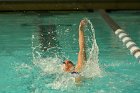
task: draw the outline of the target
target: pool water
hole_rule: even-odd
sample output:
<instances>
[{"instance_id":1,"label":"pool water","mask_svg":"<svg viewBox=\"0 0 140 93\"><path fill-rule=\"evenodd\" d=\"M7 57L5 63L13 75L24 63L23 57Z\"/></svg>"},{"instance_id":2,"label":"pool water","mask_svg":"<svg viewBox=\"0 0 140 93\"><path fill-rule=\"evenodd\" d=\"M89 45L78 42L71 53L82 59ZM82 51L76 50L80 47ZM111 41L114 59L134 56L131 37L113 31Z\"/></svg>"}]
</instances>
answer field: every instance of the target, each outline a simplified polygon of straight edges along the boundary
<instances>
[{"instance_id":1,"label":"pool water","mask_svg":"<svg viewBox=\"0 0 140 93\"><path fill-rule=\"evenodd\" d=\"M140 79L139 81L140 73L140 65L136 59L130 54L128 49L122 43L114 33L97 12L86 12L52 12L51 13L45 12L4 12L0 14L0 93L139 93L140 91ZM78 28L80 20L85 17L89 19L94 27L96 40L99 50L99 56L96 55L99 60L100 61L96 60L99 66L101 71L101 75L93 75L92 78L84 79L80 85L75 85L70 81L64 82L62 85L60 81L56 82L62 74L59 68L62 61L66 59L71 59L75 64L77 60L78 46ZM140 31L140 11L116 11L108 13L129 35L138 46L140 46L140 37L139 39ZM91 41L87 40L88 46L86 47L91 47ZM90 37L89 31L84 33L89 37ZM95 73L95 71L99 72L93 68L93 69L90 73ZM65 79L65 77L62 78Z\"/></svg>"}]
</instances>

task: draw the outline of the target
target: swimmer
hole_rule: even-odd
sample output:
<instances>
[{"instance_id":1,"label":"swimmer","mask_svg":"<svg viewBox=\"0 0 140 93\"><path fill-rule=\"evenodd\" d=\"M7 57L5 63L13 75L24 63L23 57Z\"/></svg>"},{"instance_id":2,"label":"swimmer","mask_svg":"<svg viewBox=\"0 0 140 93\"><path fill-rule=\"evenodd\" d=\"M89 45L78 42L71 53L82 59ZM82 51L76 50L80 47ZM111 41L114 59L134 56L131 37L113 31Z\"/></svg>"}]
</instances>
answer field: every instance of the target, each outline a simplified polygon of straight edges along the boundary
<instances>
[{"instance_id":1,"label":"swimmer","mask_svg":"<svg viewBox=\"0 0 140 93\"><path fill-rule=\"evenodd\" d=\"M65 60L63 63L63 69L64 71L70 73L73 77L74 75L75 81L76 82L80 82L81 80L80 76L80 72L81 72L85 64L86 60L85 46L84 33L84 29L87 23L87 21L88 20L84 19L82 20L81 21L79 27L79 49L78 58L76 66L69 60Z\"/></svg>"}]
</instances>

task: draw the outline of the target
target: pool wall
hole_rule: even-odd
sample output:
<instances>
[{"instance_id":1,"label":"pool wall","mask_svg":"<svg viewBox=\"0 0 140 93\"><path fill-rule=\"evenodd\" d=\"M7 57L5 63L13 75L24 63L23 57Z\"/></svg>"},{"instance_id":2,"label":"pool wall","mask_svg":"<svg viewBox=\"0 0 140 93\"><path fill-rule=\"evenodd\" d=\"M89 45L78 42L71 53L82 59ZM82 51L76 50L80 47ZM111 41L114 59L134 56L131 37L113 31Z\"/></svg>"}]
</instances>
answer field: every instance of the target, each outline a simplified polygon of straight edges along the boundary
<instances>
[{"instance_id":1,"label":"pool wall","mask_svg":"<svg viewBox=\"0 0 140 93\"><path fill-rule=\"evenodd\" d=\"M140 9L140 1L138 0L0 0L0 11L8 11L25 10L85 10L102 9Z\"/></svg>"}]
</instances>

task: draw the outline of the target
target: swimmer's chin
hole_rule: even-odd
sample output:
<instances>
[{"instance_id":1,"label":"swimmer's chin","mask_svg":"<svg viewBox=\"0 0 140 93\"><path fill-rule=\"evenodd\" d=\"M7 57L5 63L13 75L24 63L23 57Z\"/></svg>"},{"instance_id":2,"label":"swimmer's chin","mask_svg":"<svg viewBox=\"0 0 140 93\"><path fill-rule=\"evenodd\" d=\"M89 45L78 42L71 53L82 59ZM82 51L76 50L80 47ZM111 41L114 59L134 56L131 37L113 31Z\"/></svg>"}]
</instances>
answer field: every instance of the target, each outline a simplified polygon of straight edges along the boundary
<instances>
[{"instance_id":1,"label":"swimmer's chin","mask_svg":"<svg viewBox=\"0 0 140 93\"><path fill-rule=\"evenodd\" d=\"M81 79L82 79L80 76L79 78L75 78L75 84L77 87L82 86L83 83Z\"/></svg>"}]
</instances>

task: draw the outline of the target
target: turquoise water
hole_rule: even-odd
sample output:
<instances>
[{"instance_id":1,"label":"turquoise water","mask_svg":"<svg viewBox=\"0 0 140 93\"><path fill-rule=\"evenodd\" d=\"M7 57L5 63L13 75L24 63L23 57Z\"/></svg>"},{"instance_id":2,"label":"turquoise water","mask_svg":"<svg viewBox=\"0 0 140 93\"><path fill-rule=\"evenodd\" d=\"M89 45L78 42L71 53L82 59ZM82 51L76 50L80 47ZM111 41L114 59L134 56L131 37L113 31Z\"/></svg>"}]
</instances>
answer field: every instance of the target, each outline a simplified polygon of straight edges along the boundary
<instances>
[{"instance_id":1,"label":"turquoise water","mask_svg":"<svg viewBox=\"0 0 140 93\"><path fill-rule=\"evenodd\" d=\"M98 13L78 12L59 12L49 13L41 12L43 13L30 12L26 13L16 12L10 12L6 13L1 13L0 16L0 63L0 93L140 93L140 79L139 81L140 74L140 66L138 62L129 52L122 43L104 21ZM69 59L76 63L77 58L78 46L78 28L80 20L86 16L92 23L94 27L95 31L96 39L99 49L99 60L98 64L102 72L100 76L93 76L92 78L84 79L81 85L76 86L70 82L69 80L67 84L59 84L62 82L54 83L59 74L59 69L54 69L54 63L56 68L60 66L61 61L65 59ZM140 31L140 16L139 18L140 13L135 11L118 11L109 13L112 18L130 35L134 42L136 42L139 47L140 45L140 37L139 39ZM88 47L91 47L89 40ZM89 31L85 33L89 36ZM92 71L96 71L94 67ZM66 85L70 87L62 86ZM46 31L50 33L46 33ZM51 33L51 35L47 34ZM53 86L49 85L53 84Z\"/></svg>"}]
</instances>

